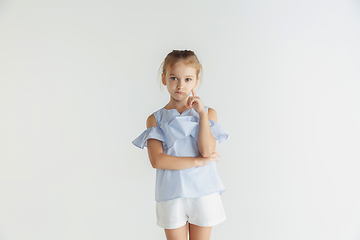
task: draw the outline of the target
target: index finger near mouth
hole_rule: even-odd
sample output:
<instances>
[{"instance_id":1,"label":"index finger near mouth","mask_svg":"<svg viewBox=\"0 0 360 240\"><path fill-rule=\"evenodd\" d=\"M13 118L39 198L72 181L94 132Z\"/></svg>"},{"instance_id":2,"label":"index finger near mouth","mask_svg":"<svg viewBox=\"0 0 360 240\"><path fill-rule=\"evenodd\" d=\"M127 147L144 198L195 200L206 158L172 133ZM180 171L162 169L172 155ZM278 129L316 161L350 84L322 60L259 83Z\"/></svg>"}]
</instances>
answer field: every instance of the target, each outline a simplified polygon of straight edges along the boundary
<instances>
[{"instance_id":1,"label":"index finger near mouth","mask_svg":"<svg viewBox=\"0 0 360 240\"><path fill-rule=\"evenodd\" d=\"M192 90L192 95L195 96L196 96L195 90L193 88Z\"/></svg>"}]
</instances>

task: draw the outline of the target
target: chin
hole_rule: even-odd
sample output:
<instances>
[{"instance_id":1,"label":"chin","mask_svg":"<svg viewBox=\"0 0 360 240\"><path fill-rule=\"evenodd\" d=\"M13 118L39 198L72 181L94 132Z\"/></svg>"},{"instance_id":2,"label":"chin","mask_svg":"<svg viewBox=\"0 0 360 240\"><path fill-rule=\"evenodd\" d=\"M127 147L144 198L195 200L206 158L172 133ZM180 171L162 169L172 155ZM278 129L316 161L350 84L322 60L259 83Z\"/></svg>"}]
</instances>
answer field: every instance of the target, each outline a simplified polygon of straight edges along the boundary
<instances>
[{"instance_id":1,"label":"chin","mask_svg":"<svg viewBox=\"0 0 360 240\"><path fill-rule=\"evenodd\" d=\"M172 98L178 101L181 101L188 98L184 97L174 97Z\"/></svg>"}]
</instances>

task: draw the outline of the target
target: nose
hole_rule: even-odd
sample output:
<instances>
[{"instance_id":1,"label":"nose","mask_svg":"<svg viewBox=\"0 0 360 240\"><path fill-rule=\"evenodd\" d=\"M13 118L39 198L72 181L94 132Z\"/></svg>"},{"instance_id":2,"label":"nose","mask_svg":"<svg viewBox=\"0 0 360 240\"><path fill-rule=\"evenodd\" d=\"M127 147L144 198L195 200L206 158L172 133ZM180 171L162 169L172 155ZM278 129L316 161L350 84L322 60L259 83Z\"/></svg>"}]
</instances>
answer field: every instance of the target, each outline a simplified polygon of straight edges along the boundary
<instances>
[{"instance_id":1,"label":"nose","mask_svg":"<svg viewBox=\"0 0 360 240\"><path fill-rule=\"evenodd\" d=\"M181 80L179 80L177 85L178 89L181 89L183 85L183 84Z\"/></svg>"}]
</instances>

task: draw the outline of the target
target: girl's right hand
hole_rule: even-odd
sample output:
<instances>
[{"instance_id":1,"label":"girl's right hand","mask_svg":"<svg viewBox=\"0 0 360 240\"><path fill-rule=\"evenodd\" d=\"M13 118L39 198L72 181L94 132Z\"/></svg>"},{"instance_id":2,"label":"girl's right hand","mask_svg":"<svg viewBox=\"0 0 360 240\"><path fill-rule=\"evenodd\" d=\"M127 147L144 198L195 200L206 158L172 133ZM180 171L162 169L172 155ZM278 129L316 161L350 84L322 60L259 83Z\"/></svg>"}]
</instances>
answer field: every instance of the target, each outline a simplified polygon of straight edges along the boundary
<instances>
[{"instance_id":1,"label":"girl's right hand","mask_svg":"<svg viewBox=\"0 0 360 240\"><path fill-rule=\"evenodd\" d=\"M212 152L211 156L207 157L202 157L201 155L197 156L199 157L199 165L200 167L205 166L210 163L210 162L215 161L219 162L219 158L221 157L219 153L218 153L216 149L215 149L213 153Z\"/></svg>"}]
</instances>

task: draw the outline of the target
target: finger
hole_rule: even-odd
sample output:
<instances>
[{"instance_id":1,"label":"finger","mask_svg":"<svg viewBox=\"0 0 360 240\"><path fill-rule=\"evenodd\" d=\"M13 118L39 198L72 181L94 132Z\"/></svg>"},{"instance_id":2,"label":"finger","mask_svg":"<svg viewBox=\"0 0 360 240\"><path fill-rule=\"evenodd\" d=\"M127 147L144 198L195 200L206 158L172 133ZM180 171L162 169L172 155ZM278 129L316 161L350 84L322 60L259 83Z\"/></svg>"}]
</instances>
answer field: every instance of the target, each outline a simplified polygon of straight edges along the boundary
<instances>
[{"instance_id":1,"label":"finger","mask_svg":"<svg viewBox=\"0 0 360 240\"><path fill-rule=\"evenodd\" d=\"M192 98L194 97L189 97L187 102L188 106L190 106L192 101Z\"/></svg>"},{"instance_id":2,"label":"finger","mask_svg":"<svg viewBox=\"0 0 360 240\"><path fill-rule=\"evenodd\" d=\"M213 153L212 156L220 157L222 156L218 153Z\"/></svg>"},{"instance_id":3,"label":"finger","mask_svg":"<svg viewBox=\"0 0 360 240\"><path fill-rule=\"evenodd\" d=\"M193 97L194 96L197 96L195 91L193 87L192 92Z\"/></svg>"},{"instance_id":4,"label":"finger","mask_svg":"<svg viewBox=\"0 0 360 240\"><path fill-rule=\"evenodd\" d=\"M195 103L193 102L196 102L194 97L189 97L188 102L189 102L189 106L191 106Z\"/></svg>"},{"instance_id":5,"label":"finger","mask_svg":"<svg viewBox=\"0 0 360 240\"><path fill-rule=\"evenodd\" d=\"M214 149L213 154L219 154L219 153L216 149L215 151Z\"/></svg>"}]
</instances>

